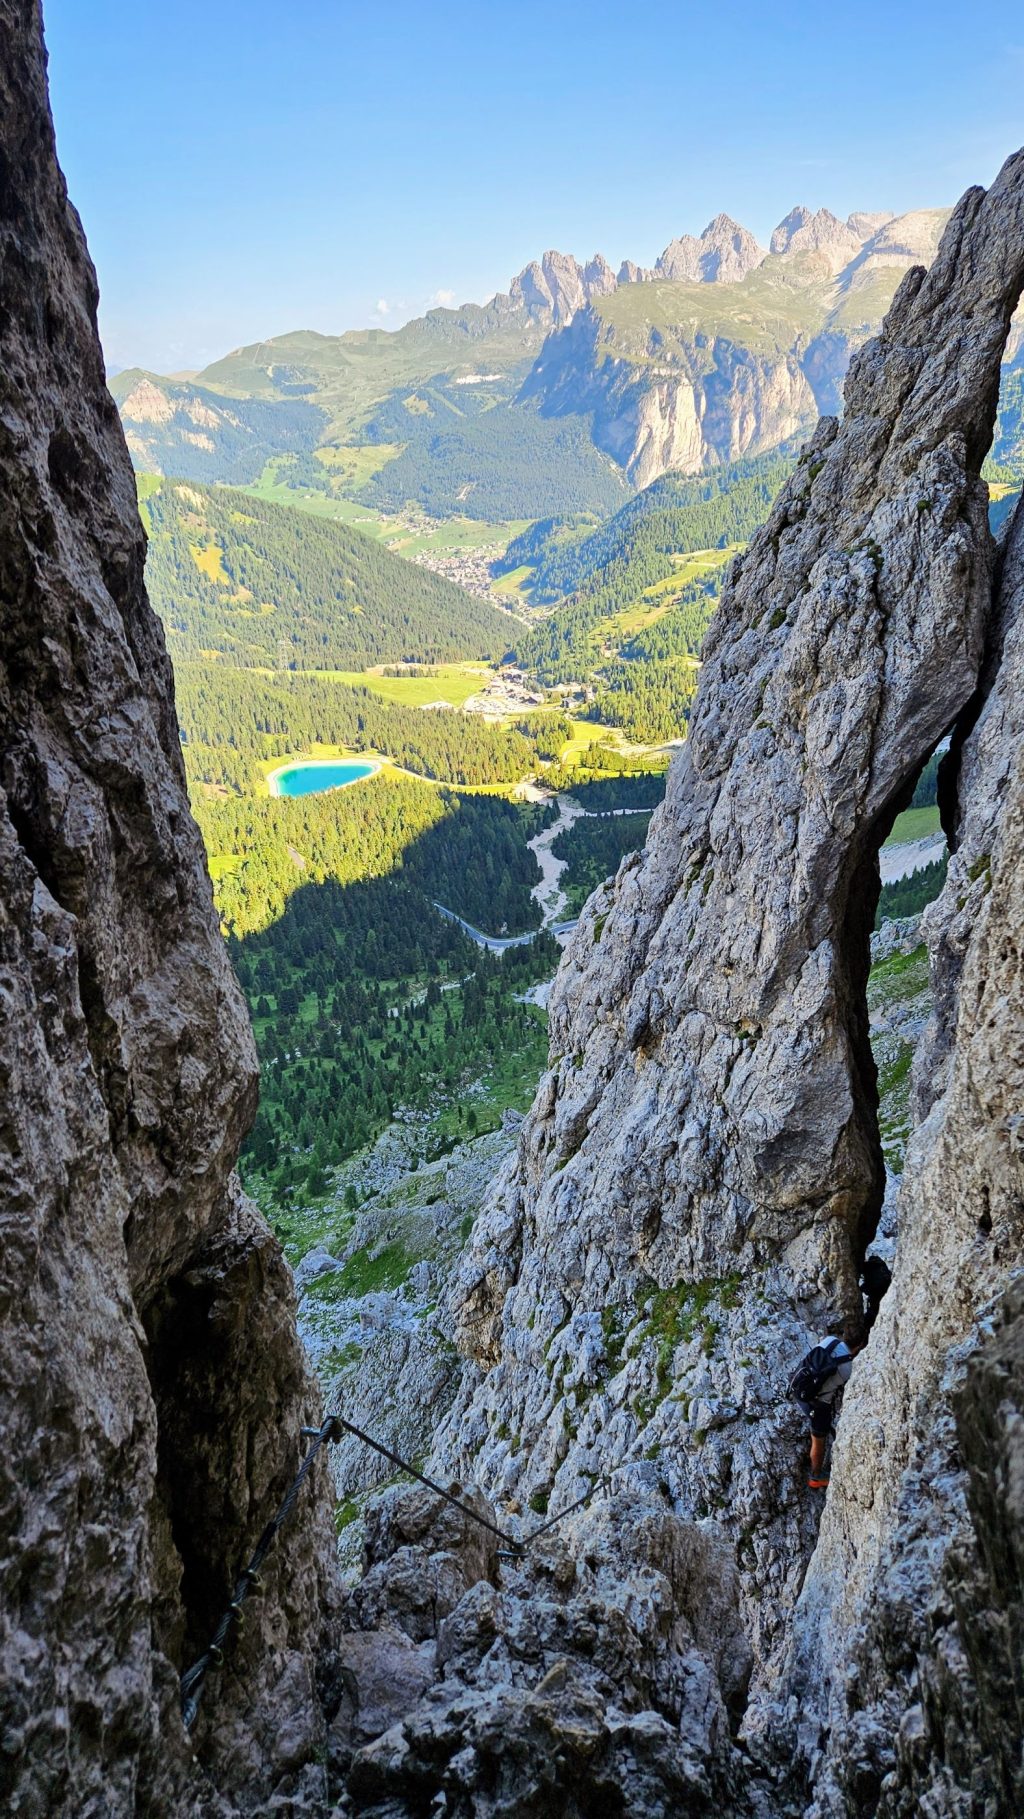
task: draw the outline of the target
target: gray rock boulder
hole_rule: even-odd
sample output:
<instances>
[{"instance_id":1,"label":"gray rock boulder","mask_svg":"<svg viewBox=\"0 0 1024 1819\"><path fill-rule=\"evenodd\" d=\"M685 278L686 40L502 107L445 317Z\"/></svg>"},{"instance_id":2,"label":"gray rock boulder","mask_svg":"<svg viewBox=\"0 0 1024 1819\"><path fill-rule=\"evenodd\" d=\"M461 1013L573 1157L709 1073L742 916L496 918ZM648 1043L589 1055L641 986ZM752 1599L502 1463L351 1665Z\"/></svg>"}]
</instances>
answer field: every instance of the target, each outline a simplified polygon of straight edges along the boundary
<instances>
[{"instance_id":1,"label":"gray rock boulder","mask_svg":"<svg viewBox=\"0 0 1024 1819\"><path fill-rule=\"evenodd\" d=\"M599 1501L529 1548L522 1562L499 1559L494 1538L468 1518L423 1490L385 1496L369 1528L364 1581L351 1595L339 1657L345 1690L331 1734L332 1761L358 1811L376 1815L410 1812L443 1798L445 1812L482 1819L553 1812L578 1815L612 1809L652 1815L750 1812L743 1764L731 1738L729 1707L742 1705L751 1659L738 1614L735 1575L726 1551L702 1531L678 1521L657 1501L625 1496ZM376 1693L383 1661L392 1663L393 1685ZM473 1507L493 1521L492 1508L474 1493Z\"/></svg>"},{"instance_id":2,"label":"gray rock boulder","mask_svg":"<svg viewBox=\"0 0 1024 1819\"><path fill-rule=\"evenodd\" d=\"M308 1284L324 1274L336 1271L341 1267L338 1259L322 1246L314 1246L300 1261L295 1268L294 1277L297 1291L301 1294Z\"/></svg>"}]
</instances>

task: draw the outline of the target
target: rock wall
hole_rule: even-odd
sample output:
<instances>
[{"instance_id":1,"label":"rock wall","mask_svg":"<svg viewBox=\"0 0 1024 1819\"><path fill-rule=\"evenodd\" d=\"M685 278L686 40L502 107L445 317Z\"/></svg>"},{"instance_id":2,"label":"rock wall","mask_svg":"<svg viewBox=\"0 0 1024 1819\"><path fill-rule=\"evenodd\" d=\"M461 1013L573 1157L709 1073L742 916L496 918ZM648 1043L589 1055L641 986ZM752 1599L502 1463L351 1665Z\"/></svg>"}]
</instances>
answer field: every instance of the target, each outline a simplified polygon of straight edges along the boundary
<instances>
[{"instance_id":1,"label":"rock wall","mask_svg":"<svg viewBox=\"0 0 1024 1819\"><path fill-rule=\"evenodd\" d=\"M504 1499L568 1502L611 1467L623 1482L665 1492L683 1517L714 1518L735 1546L755 1661L755 1704L778 1675L819 1514L804 1485L802 1424L785 1402L785 1377L812 1338L860 1308L856 1271L877 1223L884 1184L864 1002L880 846L928 754L974 698L990 628L993 556L980 468L995 418L1002 348L1024 279L1024 154L1015 156L988 192L969 191L952 216L932 270L907 273L880 334L851 365L844 423L823 422L764 528L733 568L708 642L687 745L676 761L647 846L589 901L551 995L552 1060L508 1171L479 1222L459 1287L461 1342L475 1364L436 1448L439 1462Z\"/></svg>"},{"instance_id":2,"label":"rock wall","mask_svg":"<svg viewBox=\"0 0 1024 1819\"><path fill-rule=\"evenodd\" d=\"M168 658L143 586L144 547L133 477L96 338L96 281L54 155L39 10L30 0L0 0L0 1157L0 1706L0 1801L8 1811L34 1815L265 1811L276 1787L302 1807L323 1785L314 1757L323 1728L313 1681L322 1622L330 1601L329 1529L320 1495L309 1496L269 1568L240 1645L208 1695L197 1731L186 1741L178 1711L177 1674L208 1637L237 1571L297 1465L300 1423L316 1410L295 1332L291 1279L277 1246L231 1174L256 1098L256 1061L247 1018L216 925L201 841L189 814Z\"/></svg>"},{"instance_id":3,"label":"rock wall","mask_svg":"<svg viewBox=\"0 0 1024 1819\"><path fill-rule=\"evenodd\" d=\"M593 414L593 440L625 469L636 487L644 487L669 469L688 474L772 449L796 434L811 434L819 414L818 396L838 398L854 342L847 335L818 336L806 350L761 354L719 338L711 347L705 334L681 349L667 349L658 331L640 349L626 349L619 334L590 310L581 310L573 321L548 338L521 395L538 398L545 414Z\"/></svg>"},{"instance_id":4,"label":"rock wall","mask_svg":"<svg viewBox=\"0 0 1024 1819\"><path fill-rule=\"evenodd\" d=\"M816 1793L814 1813L844 1813L852 1800L883 1800L885 1811L1018 1812L1024 1800L1020 1687L1022 1499L1024 1477L1022 1264L1024 1260L1024 1154L1021 1142L1024 1042L1021 905L1024 900L1024 511L1018 508L1003 557L983 680L956 763L955 795L946 807L955 846L945 890L924 918L937 997L935 1017L916 1066L917 1128L908 1154L894 1280L867 1355L846 1399L825 1518L796 1619L792 1673L801 1696L801 1747ZM972 1736L984 1743L984 1761L963 1742Z\"/></svg>"}]
</instances>

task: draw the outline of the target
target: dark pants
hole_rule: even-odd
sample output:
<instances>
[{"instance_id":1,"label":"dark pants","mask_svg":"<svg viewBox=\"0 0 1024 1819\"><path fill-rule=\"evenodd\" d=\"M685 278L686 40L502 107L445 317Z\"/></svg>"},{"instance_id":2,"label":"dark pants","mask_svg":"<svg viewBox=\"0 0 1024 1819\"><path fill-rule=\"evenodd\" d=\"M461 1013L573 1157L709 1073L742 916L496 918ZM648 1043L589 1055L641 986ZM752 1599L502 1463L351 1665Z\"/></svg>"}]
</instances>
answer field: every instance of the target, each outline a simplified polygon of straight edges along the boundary
<instances>
[{"instance_id":1,"label":"dark pants","mask_svg":"<svg viewBox=\"0 0 1024 1819\"><path fill-rule=\"evenodd\" d=\"M811 1435L817 1438L825 1438L832 1432L834 1407L828 1402L816 1400L814 1401L801 1403L801 1407L809 1417Z\"/></svg>"}]
</instances>

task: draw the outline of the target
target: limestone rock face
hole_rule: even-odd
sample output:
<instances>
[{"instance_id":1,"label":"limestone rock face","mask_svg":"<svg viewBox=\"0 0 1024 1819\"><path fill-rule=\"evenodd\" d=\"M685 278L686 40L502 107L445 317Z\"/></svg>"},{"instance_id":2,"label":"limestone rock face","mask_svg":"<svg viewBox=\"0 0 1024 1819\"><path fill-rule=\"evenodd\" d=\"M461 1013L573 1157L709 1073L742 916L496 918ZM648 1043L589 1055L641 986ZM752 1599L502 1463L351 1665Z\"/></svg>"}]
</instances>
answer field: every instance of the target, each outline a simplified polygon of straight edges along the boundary
<instances>
[{"instance_id":1,"label":"limestone rock face","mask_svg":"<svg viewBox=\"0 0 1024 1819\"><path fill-rule=\"evenodd\" d=\"M751 1813L741 1756L731 1739L730 1706L741 1708L751 1661L737 1613L735 1574L716 1539L670 1515L656 1500L621 1496L597 1503L533 1545L521 1563L499 1559L497 1539L426 1492L396 1492L378 1508L368 1537L364 1579L349 1599L340 1652L342 1695L331 1729L332 1763L357 1811L380 1818L426 1810L443 1795L453 1819L522 1819L541 1813L629 1812L664 1819L676 1814ZM492 1521L494 1510L477 1494L473 1506Z\"/></svg>"},{"instance_id":2,"label":"limestone rock face","mask_svg":"<svg viewBox=\"0 0 1024 1819\"><path fill-rule=\"evenodd\" d=\"M244 1640L188 1742L179 1719L177 1675L207 1639L236 1574L297 1465L300 1425L316 1408L295 1334L291 1282L278 1247L231 1174L255 1102L256 1062L247 1018L216 924L201 842L188 810L169 662L143 587L144 543L125 443L105 382L95 323L96 281L54 155L38 9L24 0L0 2L0 110L6 178L0 189L0 900L0 1464L0 1805L25 1814L264 1811L276 1788L304 1808L321 1724L313 1681L320 1629L331 1591L327 1528L311 1520L310 1497L268 1568L265 1602L254 1600Z\"/></svg>"},{"instance_id":3,"label":"limestone rock face","mask_svg":"<svg viewBox=\"0 0 1024 1819\"><path fill-rule=\"evenodd\" d=\"M813 252L825 254L834 271L840 271L859 250L863 237L850 224L842 222L827 209L821 209L813 213L800 205L791 211L775 229L770 240L770 252L774 254Z\"/></svg>"},{"instance_id":4,"label":"limestone rock face","mask_svg":"<svg viewBox=\"0 0 1024 1819\"><path fill-rule=\"evenodd\" d=\"M655 276L681 282L736 282L764 261L765 252L750 232L725 214L719 214L705 227L700 236L684 235L672 241L657 261Z\"/></svg>"},{"instance_id":5,"label":"limestone rock face","mask_svg":"<svg viewBox=\"0 0 1024 1819\"><path fill-rule=\"evenodd\" d=\"M710 362L706 343L671 345L658 329L643 331L639 344L624 345L619 330L588 308L549 339L523 388L522 396L538 398L546 415L593 413L595 439L641 488L669 469L688 474L773 448L798 433L810 433L818 419L817 366L827 370L829 384L837 363L831 350L824 357L814 347L809 374L797 354L763 355L722 340L715 345ZM837 366L844 374L849 345L843 338Z\"/></svg>"},{"instance_id":6,"label":"limestone rock face","mask_svg":"<svg viewBox=\"0 0 1024 1819\"><path fill-rule=\"evenodd\" d=\"M1024 874L1024 513L1019 508L1004 553L976 720L959 752L955 801L947 806L955 845L945 890L924 918L936 995L935 1016L915 1069L918 1124L908 1154L893 1285L844 1411L821 1535L796 1617L793 1674L802 1687L802 1746L809 1761L825 1745L815 1813L844 1812L844 1797L885 1794L889 1810L972 1810L965 1801L996 1798L998 1811L1017 1811L1024 1796L1019 1741L1020 1551L1022 1542L1024 1306L1018 1282L1024 1238L1024 1155L1021 1148L1024 1028L1021 926ZM986 1765L945 1742L974 1733L986 1740Z\"/></svg>"},{"instance_id":7,"label":"limestone rock face","mask_svg":"<svg viewBox=\"0 0 1024 1819\"><path fill-rule=\"evenodd\" d=\"M926 757L971 699L983 663L992 589L992 552L980 466L992 432L1003 343L1024 279L1024 154L1015 156L988 193L969 191L953 214L932 270L906 275L880 334L851 365L844 423L822 422L766 525L732 569L707 645L687 743L674 765L646 847L589 900L551 993L552 1060L508 1171L496 1184L460 1274L460 1342L475 1363L436 1447L441 1465L507 1499L542 1493L563 1506L610 1466L635 1483L652 1473L683 1517L715 1515L736 1546L760 1685L775 1678L816 1521L803 1484L799 1419L785 1406L785 1377L812 1338L860 1308L856 1271L877 1221L884 1187L864 1001L879 847Z\"/></svg>"},{"instance_id":8,"label":"limestone rock face","mask_svg":"<svg viewBox=\"0 0 1024 1819\"><path fill-rule=\"evenodd\" d=\"M593 296L607 294L616 288L616 276L602 255L598 254L584 267L573 256L549 250L540 261L531 262L513 281L509 293L512 306L549 319L557 327L569 322L578 311L586 307Z\"/></svg>"},{"instance_id":9,"label":"limestone rock face","mask_svg":"<svg viewBox=\"0 0 1024 1819\"><path fill-rule=\"evenodd\" d=\"M898 218L862 215L843 223L827 211L794 210L775 231L770 257L728 216L717 216L700 237L683 236L666 249L653 273L626 263L619 272L618 286L658 279L648 313L612 305L584 308L582 278L524 385L523 396L538 398L543 413L591 415L595 440L642 488L669 469L691 474L771 449L796 436L811 434L819 416L840 413L849 361L880 321L902 271L933 260L948 210L917 211ZM723 286L721 310L715 308L716 288L706 305L693 287L707 283ZM588 301L604 294L591 286Z\"/></svg>"},{"instance_id":10,"label":"limestone rock face","mask_svg":"<svg viewBox=\"0 0 1024 1819\"><path fill-rule=\"evenodd\" d=\"M634 261L627 259L622 262L616 279L619 285L644 282L653 278L655 274L651 269L641 267Z\"/></svg>"}]
</instances>

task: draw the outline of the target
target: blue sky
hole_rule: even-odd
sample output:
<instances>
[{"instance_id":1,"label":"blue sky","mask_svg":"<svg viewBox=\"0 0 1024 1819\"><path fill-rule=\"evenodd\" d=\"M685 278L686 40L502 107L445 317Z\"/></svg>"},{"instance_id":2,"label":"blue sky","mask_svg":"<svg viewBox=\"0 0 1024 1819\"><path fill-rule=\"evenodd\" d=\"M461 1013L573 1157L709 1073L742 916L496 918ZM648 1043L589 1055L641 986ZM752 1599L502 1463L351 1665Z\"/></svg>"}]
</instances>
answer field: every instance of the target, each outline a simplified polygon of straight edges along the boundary
<instances>
[{"instance_id":1,"label":"blue sky","mask_svg":"<svg viewBox=\"0 0 1024 1819\"><path fill-rule=\"evenodd\" d=\"M704 5L567 0L349 4L349 0L179 0L158 9L127 0L48 0L45 9L59 153L100 274L102 330L109 363L167 370L201 365L236 345L290 329L395 326L437 301L484 300L545 247L651 263L669 239L725 209L764 239L791 205L903 210L952 202L970 182L989 182L1006 154L1024 141L1024 22L1007 6L970 17L961 0L891 0L855 5Z\"/></svg>"}]
</instances>

